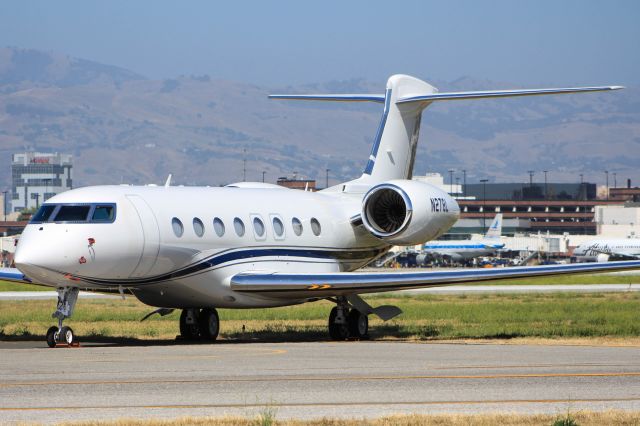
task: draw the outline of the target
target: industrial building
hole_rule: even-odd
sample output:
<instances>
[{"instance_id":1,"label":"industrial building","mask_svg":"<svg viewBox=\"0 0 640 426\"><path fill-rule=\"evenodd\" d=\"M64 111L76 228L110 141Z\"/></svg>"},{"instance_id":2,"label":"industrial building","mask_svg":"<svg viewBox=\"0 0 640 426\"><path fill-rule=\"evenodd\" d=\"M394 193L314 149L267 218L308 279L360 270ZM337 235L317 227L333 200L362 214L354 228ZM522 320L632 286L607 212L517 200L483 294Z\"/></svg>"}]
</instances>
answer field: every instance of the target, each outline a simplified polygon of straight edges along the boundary
<instances>
[{"instance_id":1,"label":"industrial building","mask_svg":"<svg viewBox=\"0 0 640 426\"><path fill-rule=\"evenodd\" d=\"M12 168L11 212L19 212L27 209L36 208L42 203L53 196L67 190L72 189L73 185L72 172L72 156L67 154L27 152L13 155L11 170Z\"/></svg>"}]
</instances>

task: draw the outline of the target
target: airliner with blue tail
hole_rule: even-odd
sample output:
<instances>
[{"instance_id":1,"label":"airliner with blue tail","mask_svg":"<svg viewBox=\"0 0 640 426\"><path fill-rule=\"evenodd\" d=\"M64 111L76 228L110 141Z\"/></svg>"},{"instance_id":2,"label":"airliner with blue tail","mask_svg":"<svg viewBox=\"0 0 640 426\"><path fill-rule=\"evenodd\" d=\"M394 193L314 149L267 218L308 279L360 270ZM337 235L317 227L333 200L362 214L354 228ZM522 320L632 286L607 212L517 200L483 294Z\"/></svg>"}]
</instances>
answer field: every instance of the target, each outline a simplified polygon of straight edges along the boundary
<instances>
[{"instance_id":1,"label":"airliner with blue tail","mask_svg":"<svg viewBox=\"0 0 640 426\"><path fill-rule=\"evenodd\" d=\"M458 261L467 260L479 257L495 255L500 249L504 248L505 244L500 241L502 230L502 213L498 213L495 217L482 240L453 240L431 241L423 245L423 251L432 255L447 258L457 262Z\"/></svg>"}]
</instances>

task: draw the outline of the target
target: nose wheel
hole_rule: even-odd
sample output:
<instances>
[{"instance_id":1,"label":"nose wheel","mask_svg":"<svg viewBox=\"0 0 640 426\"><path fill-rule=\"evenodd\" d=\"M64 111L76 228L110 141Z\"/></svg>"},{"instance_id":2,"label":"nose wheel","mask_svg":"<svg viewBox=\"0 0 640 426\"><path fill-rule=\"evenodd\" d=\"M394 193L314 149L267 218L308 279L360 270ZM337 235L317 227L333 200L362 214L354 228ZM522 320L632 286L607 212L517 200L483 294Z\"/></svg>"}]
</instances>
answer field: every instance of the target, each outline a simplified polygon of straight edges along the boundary
<instances>
[{"instance_id":1,"label":"nose wheel","mask_svg":"<svg viewBox=\"0 0 640 426\"><path fill-rule=\"evenodd\" d=\"M69 346L76 344L75 336L73 330L67 326L63 326L64 319L69 318L73 313L79 292L79 288L66 287L66 288L57 288L58 296L57 309L51 316L58 319L58 326L53 326L48 329L46 335L46 341L48 346L52 348L57 346L59 344L65 344Z\"/></svg>"},{"instance_id":2,"label":"nose wheel","mask_svg":"<svg viewBox=\"0 0 640 426\"><path fill-rule=\"evenodd\" d=\"M48 329L46 336L47 345L52 348L59 344L65 344L71 347L75 342L76 344L74 332L70 327L66 326L60 328L56 326L53 326Z\"/></svg>"}]
</instances>

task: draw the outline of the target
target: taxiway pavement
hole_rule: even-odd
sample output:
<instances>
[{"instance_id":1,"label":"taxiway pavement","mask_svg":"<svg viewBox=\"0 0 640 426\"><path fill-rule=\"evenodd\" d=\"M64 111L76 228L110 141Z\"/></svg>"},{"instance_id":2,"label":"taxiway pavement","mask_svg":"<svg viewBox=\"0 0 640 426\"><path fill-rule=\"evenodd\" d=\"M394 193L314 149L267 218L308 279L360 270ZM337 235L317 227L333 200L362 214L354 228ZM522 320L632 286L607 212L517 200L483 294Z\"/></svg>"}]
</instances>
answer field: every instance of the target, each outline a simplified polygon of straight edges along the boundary
<instances>
[{"instance_id":1,"label":"taxiway pavement","mask_svg":"<svg viewBox=\"0 0 640 426\"><path fill-rule=\"evenodd\" d=\"M352 417L377 416L398 413L542 412L563 415L566 411L618 409L640 410L640 347L484 344L464 344L384 342L244 343L182 344L167 342L98 344L77 348L46 348L44 342L0 342L0 422L58 422L71 420L129 418L169 418L181 416L216 416L231 415L254 416L268 409L274 411L277 418L312 418L326 416Z\"/></svg>"}]
</instances>

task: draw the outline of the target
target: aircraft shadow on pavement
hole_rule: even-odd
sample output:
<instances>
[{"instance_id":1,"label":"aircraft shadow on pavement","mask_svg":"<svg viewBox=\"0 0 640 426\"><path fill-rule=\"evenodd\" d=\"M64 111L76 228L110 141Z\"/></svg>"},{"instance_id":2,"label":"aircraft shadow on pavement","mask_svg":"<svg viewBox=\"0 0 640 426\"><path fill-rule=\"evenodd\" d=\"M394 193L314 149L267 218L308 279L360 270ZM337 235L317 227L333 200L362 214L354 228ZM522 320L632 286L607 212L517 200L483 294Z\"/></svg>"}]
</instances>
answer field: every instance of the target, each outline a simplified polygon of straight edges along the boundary
<instances>
[{"instance_id":1,"label":"aircraft shadow on pavement","mask_svg":"<svg viewBox=\"0 0 640 426\"><path fill-rule=\"evenodd\" d=\"M328 333L315 330L294 330L278 331L263 330L255 332L232 333L218 339L214 344L279 343L313 342L324 341L330 341ZM177 338L171 339L143 339L128 337L90 335L86 336L78 335L77 339L81 346L104 347L132 347L205 344L212 344L203 340L189 340ZM410 329L396 324L385 324L370 328L370 335L368 340L399 340L411 338L422 340L432 340L437 339L440 333L437 327L430 325L426 325L418 329L414 328ZM4 342L24 343L19 347L46 347L45 335L26 333L19 335L7 335L0 333L0 349L15 348L15 345L3 345ZM500 338L511 338L516 336L495 336Z\"/></svg>"}]
</instances>

